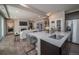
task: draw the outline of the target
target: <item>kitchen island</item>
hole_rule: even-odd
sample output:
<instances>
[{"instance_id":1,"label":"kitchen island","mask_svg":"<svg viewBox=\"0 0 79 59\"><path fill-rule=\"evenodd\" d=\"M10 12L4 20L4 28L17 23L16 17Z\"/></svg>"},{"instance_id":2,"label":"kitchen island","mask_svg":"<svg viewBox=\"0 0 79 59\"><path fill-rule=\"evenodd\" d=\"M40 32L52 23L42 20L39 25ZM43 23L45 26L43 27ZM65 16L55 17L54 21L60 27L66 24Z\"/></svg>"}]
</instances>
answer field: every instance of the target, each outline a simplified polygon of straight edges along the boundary
<instances>
[{"instance_id":1,"label":"kitchen island","mask_svg":"<svg viewBox=\"0 0 79 59\"><path fill-rule=\"evenodd\" d=\"M46 53L46 51L48 51L51 50L51 52L48 52L52 54L56 54L54 53L55 51L54 50L56 50L57 49L57 51L56 52L58 52L57 54L62 54L62 48L64 46L68 38L69 39L70 38L70 35L71 33L70 32L54 32L54 33L48 33L44 31L41 31L41 32L30 32L27 34L31 36L35 36L38 39L38 42L37 42L37 48L36 48L38 52L38 53L40 55L40 54L48 54L48 53ZM63 37L58 39L57 38L51 37L55 35L58 36L59 35ZM49 47L46 47L46 45L52 45L50 49L47 49L47 48L49 48ZM41 53L45 51L45 53ZM44 44L44 43L47 43L47 44ZM55 46L53 47L53 46ZM53 49L55 49L53 50ZM44 48L45 47L45 48ZM55 48L54 48L55 47ZM46 49L47 49L47 50ZM52 49L52 50L51 50ZM53 51L54 51L54 52Z\"/></svg>"}]
</instances>

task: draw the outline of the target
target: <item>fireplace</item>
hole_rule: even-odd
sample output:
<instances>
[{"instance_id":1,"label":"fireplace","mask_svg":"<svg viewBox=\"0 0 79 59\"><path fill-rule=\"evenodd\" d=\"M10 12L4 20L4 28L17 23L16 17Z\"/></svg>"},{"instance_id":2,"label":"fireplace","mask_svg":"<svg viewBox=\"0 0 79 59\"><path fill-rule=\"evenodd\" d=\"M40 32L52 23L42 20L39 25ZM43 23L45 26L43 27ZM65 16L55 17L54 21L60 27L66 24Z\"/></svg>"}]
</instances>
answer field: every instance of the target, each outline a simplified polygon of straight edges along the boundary
<instances>
[{"instance_id":1,"label":"fireplace","mask_svg":"<svg viewBox=\"0 0 79 59\"><path fill-rule=\"evenodd\" d=\"M7 34L15 33L14 32L14 20L7 20Z\"/></svg>"},{"instance_id":2,"label":"fireplace","mask_svg":"<svg viewBox=\"0 0 79 59\"><path fill-rule=\"evenodd\" d=\"M8 32L13 32L15 30L12 28L8 28Z\"/></svg>"}]
</instances>

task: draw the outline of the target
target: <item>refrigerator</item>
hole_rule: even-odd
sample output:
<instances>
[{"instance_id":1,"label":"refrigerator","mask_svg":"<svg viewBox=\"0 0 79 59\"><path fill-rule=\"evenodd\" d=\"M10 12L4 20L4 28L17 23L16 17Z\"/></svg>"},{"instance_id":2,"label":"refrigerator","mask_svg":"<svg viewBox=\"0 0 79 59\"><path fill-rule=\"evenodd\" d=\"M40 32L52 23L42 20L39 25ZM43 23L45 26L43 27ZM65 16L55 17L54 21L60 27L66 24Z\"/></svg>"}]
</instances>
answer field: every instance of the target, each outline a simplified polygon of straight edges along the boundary
<instances>
[{"instance_id":1,"label":"refrigerator","mask_svg":"<svg viewBox=\"0 0 79 59\"><path fill-rule=\"evenodd\" d=\"M71 29L72 36L70 37L72 37L70 41L73 43L79 44L79 19L76 19L72 20L67 20L67 27L68 25Z\"/></svg>"}]
</instances>

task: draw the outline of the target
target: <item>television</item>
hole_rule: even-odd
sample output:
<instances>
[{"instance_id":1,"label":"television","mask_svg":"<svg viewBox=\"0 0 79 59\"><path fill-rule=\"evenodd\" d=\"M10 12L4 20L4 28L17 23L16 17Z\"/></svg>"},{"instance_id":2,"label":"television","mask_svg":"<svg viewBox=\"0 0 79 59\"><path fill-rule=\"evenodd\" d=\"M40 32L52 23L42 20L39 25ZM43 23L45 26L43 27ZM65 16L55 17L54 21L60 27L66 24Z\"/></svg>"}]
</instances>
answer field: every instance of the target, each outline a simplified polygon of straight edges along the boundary
<instances>
[{"instance_id":1,"label":"television","mask_svg":"<svg viewBox=\"0 0 79 59\"><path fill-rule=\"evenodd\" d=\"M25 21L20 21L19 24L21 26L27 26L27 22Z\"/></svg>"}]
</instances>

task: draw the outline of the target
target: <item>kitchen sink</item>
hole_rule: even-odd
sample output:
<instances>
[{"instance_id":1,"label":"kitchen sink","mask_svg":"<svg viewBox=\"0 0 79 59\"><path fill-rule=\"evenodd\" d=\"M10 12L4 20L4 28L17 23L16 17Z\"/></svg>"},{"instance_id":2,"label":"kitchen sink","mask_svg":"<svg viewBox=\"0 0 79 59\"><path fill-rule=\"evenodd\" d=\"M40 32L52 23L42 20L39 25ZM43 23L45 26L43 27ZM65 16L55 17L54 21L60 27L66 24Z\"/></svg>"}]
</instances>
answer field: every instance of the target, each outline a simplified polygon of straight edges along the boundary
<instances>
[{"instance_id":1,"label":"kitchen sink","mask_svg":"<svg viewBox=\"0 0 79 59\"><path fill-rule=\"evenodd\" d=\"M63 35L54 34L54 35L49 36L50 38L59 40L63 38L65 36Z\"/></svg>"}]
</instances>

